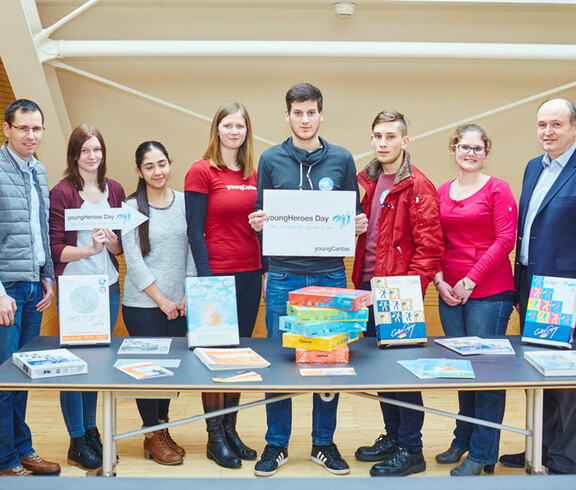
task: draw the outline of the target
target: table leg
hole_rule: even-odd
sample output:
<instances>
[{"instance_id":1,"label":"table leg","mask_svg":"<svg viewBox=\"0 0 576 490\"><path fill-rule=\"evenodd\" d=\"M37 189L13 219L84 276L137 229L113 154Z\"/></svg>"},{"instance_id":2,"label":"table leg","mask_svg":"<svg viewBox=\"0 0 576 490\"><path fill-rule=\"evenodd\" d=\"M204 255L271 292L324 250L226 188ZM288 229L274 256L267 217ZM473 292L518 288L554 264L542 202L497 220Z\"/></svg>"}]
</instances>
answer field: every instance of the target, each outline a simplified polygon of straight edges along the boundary
<instances>
[{"instance_id":1,"label":"table leg","mask_svg":"<svg viewBox=\"0 0 576 490\"><path fill-rule=\"evenodd\" d=\"M525 460L526 470L528 471L531 469L533 460L533 450L534 442L533 444L534 426L534 390L530 389L526 389L526 428L529 432L529 435L526 435L525 440Z\"/></svg>"},{"instance_id":2,"label":"table leg","mask_svg":"<svg viewBox=\"0 0 576 490\"><path fill-rule=\"evenodd\" d=\"M107 391L102 392L103 422L103 429L102 433L103 445L103 460L102 475L108 477L113 476L114 462L116 454L114 437L115 429L115 401L113 392Z\"/></svg>"},{"instance_id":3,"label":"table leg","mask_svg":"<svg viewBox=\"0 0 576 490\"><path fill-rule=\"evenodd\" d=\"M533 424L532 431L533 429L532 442L532 460L531 465L533 474L543 474L544 472L542 464L542 449L543 427L543 389L535 389L533 397Z\"/></svg>"}]
</instances>

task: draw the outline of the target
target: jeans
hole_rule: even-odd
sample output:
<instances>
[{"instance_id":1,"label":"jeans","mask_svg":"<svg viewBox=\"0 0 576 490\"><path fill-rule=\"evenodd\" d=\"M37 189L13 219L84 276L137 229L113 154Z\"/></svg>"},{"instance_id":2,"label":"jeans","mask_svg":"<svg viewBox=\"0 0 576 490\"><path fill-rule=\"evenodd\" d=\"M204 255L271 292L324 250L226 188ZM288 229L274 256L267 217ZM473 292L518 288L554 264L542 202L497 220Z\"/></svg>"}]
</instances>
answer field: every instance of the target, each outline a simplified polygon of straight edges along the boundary
<instances>
[{"instance_id":1,"label":"jeans","mask_svg":"<svg viewBox=\"0 0 576 490\"><path fill-rule=\"evenodd\" d=\"M97 392L70 392L60 392L60 401L63 417L70 437L72 438L84 436L85 430L95 428L96 422ZM120 300L119 284L116 283L110 286L109 296L110 300L110 326L111 332L113 332L118 316Z\"/></svg>"},{"instance_id":2,"label":"jeans","mask_svg":"<svg viewBox=\"0 0 576 490\"><path fill-rule=\"evenodd\" d=\"M43 287L41 282L28 282L22 281L3 284L7 294L16 301L17 308L14 325L10 326L0 326L0 364L10 358L12 354L22 347L33 338L39 335L42 316L41 312L36 312L36 306L43 296ZM27 398L27 392L0 391L0 472L12 469L20 465L20 461L34 453L32 446L30 430L25 421Z\"/></svg>"},{"instance_id":3,"label":"jeans","mask_svg":"<svg viewBox=\"0 0 576 490\"><path fill-rule=\"evenodd\" d=\"M346 276L344 271L325 274L304 275L281 273L269 271L268 275L266 293L266 324L269 338L280 337L279 317L286 315L286 304L288 300L290 291L308 286L346 287ZM312 440L314 445L324 445L333 443L333 436L336 428L338 401L338 394L329 402L324 402L316 392L313 396L312 431ZM265 437L268 444L273 446L288 447L292 426L292 403L290 399L266 405L267 421L268 429ZM278 395L276 394L266 394L267 399Z\"/></svg>"},{"instance_id":4,"label":"jeans","mask_svg":"<svg viewBox=\"0 0 576 490\"><path fill-rule=\"evenodd\" d=\"M159 308L146 308L130 307L123 304L122 311L125 324L130 336L145 337L185 337L187 330L186 317L180 316L173 320L168 320L166 314ZM168 419L170 399L137 399L136 402L144 427L152 427Z\"/></svg>"},{"instance_id":5,"label":"jeans","mask_svg":"<svg viewBox=\"0 0 576 490\"><path fill-rule=\"evenodd\" d=\"M262 269L252 271L247 271L225 274L213 274L216 276L234 276L235 280L237 311L238 317L239 333L240 337L252 337L253 330L255 325L260 305L262 286Z\"/></svg>"},{"instance_id":6,"label":"jeans","mask_svg":"<svg viewBox=\"0 0 576 490\"><path fill-rule=\"evenodd\" d=\"M513 301L487 301L470 299L463 305L449 306L439 297L439 313L444 332L448 336L453 337L472 336L487 337L505 335L509 319L513 309ZM464 450L469 450L468 458L475 462L486 465L496 463L498 458L500 430L457 420L452 445ZM458 391L459 414L497 423L502 423L505 407L505 390L492 390L490 391Z\"/></svg>"}]
</instances>

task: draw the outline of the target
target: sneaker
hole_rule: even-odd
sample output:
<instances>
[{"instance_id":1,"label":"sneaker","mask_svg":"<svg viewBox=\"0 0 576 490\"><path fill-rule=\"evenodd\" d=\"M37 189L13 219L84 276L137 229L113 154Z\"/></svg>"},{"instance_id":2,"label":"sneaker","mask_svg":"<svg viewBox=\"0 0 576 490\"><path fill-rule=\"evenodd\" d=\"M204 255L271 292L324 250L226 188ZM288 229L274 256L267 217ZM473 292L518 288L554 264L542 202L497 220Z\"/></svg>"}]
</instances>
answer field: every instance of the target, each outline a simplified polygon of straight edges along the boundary
<instances>
[{"instance_id":1,"label":"sneaker","mask_svg":"<svg viewBox=\"0 0 576 490\"><path fill-rule=\"evenodd\" d=\"M288 462L288 453L287 448L277 446L267 445L266 446L259 461L255 464L254 473L257 476L270 476L274 474L278 471L278 467Z\"/></svg>"},{"instance_id":2,"label":"sneaker","mask_svg":"<svg viewBox=\"0 0 576 490\"><path fill-rule=\"evenodd\" d=\"M415 453L411 453L399 445L396 452L393 454L386 460L373 466L370 471L371 476L406 476L415 473L425 472L426 468L426 463L424 459L422 451Z\"/></svg>"},{"instance_id":3,"label":"sneaker","mask_svg":"<svg viewBox=\"0 0 576 490\"><path fill-rule=\"evenodd\" d=\"M336 445L334 443L330 444L313 446L310 458L312 461L325 467L330 472L334 474L348 474L350 470L346 461L342 458Z\"/></svg>"},{"instance_id":4,"label":"sneaker","mask_svg":"<svg viewBox=\"0 0 576 490\"><path fill-rule=\"evenodd\" d=\"M389 436L381 434L372 446L363 446L358 448L355 453L355 457L360 461L367 462L376 462L383 461L393 454L396 450L398 446L396 442Z\"/></svg>"}]
</instances>

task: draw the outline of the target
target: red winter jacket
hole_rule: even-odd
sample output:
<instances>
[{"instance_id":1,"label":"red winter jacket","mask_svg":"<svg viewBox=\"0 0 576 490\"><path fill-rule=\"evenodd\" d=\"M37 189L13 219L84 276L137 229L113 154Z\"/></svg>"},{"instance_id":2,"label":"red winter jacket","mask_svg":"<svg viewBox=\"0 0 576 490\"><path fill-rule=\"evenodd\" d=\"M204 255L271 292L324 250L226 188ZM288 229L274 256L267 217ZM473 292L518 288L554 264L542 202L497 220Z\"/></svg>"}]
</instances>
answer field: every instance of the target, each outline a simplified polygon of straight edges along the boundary
<instances>
[{"instance_id":1,"label":"red winter jacket","mask_svg":"<svg viewBox=\"0 0 576 490\"><path fill-rule=\"evenodd\" d=\"M435 187L421 171L411 165L409 155L405 152L404 161L397 172L392 188L385 198L379 221L375 268L375 276L419 275L421 279L422 293L425 294L429 282L433 279L444 253L444 242L441 228L438 197ZM374 158L358 176L358 182L366 191L362 204L362 210L370 220L370 209L377 181L382 171L382 165ZM362 283L362 278L366 237L365 233L358 237L352 277L355 287L359 288Z\"/></svg>"}]
</instances>

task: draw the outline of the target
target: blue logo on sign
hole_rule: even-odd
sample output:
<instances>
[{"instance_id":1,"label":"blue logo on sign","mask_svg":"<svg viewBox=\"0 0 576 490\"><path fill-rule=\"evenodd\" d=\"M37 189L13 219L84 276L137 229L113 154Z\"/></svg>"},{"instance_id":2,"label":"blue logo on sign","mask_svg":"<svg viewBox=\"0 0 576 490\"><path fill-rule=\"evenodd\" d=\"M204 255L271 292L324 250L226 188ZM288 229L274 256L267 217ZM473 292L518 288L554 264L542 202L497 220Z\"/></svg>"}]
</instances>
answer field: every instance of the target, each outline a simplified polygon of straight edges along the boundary
<instances>
[{"instance_id":1,"label":"blue logo on sign","mask_svg":"<svg viewBox=\"0 0 576 490\"><path fill-rule=\"evenodd\" d=\"M334 184L333 180L328 177L323 177L319 182L319 189L322 190L329 191L333 190L334 186Z\"/></svg>"},{"instance_id":2,"label":"blue logo on sign","mask_svg":"<svg viewBox=\"0 0 576 490\"><path fill-rule=\"evenodd\" d=\"M351 218L350 213L347 213L343 215L336 215L332 218L334 222L339 223L341 228L345 227L351 220Z\"/></svg>"}]
</instances>

